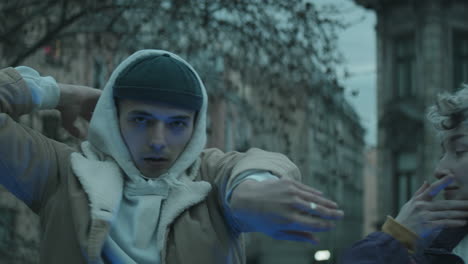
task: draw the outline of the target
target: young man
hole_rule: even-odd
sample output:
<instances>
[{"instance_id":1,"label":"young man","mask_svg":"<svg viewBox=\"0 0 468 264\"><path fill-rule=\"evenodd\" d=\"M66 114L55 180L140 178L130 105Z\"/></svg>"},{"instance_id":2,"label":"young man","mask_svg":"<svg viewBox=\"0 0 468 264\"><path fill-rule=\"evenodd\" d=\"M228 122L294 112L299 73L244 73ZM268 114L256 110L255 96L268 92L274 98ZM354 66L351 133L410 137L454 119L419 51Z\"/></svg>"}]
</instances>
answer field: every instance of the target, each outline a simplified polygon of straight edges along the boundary
<instances>
[{"instance_id":1,"label":"young man","mask_svg":"<svg viewBox=\"0 0 468 264\"><path fill-rule=\"evenodd\" d=\"M383 232L377 232L356 243L343 257L343 264L355 264L359 263L386 264L414 263L423 264L459 264L468 263L468 130L468 85L455 94L441 95L435 105L431 107L428 115L429 119L436 127L443 152L434 175L437 180L433 184L424 183L411 199L403 207L395 219L389 217L383 227ZM438 200L434 198L440 191L444 191L444 199Z\"/></svg>"},{"instance_id":2,"label":"young man","mask_svg":"<svg viewBox=\"0 0 468 264\"><path fill-rule=\"evenodd\" d=\"M301 174L297 167L283 155L252 149L244 153L233 152L224 153L216 149L204 149L206 138L207 95L202 82L191 66L175 54L158 50L143 50L132 55L117 67L101 94L96 89L66 85L57 85L51 77L41 77L33 69L25 67L11 68L0 71L0 182L40 216L42 225L41 263L236 263L245 263L244 247L241 237L241 232L262 232L278 239L317 242L313 232L328 231L333 227L333 221L344 216L335 203L323 197L321 192L300 183ZM87 138L82 144L79 152L18 124L10 117L49 107L61 110L64 127L74 134L85 134L72 125L77 116L91 117Z\"/></svg>"}]
</instances>

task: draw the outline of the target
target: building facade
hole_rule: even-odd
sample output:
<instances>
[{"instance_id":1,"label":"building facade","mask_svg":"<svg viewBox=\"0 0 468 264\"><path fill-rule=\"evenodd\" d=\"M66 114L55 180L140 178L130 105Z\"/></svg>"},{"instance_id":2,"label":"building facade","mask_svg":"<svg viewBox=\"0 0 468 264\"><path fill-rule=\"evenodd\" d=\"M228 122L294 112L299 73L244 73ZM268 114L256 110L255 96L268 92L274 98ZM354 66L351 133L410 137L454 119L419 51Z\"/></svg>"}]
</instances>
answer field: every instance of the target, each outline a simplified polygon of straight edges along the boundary
<instances>
[{"instance_id":1,"label":"building facade","mask_svg":"<svg viewBox=\"0 0 468 264\"><path fill-rule=\"evenodd\" d=\"M211 111L215 112L224 120L215 123L225 125L219 133L224 134L224 139L213 145L227 151L234 150L244 150L249 147L255 147L286 154L301 170L304 183L322 191L326 197L336 201L346 213L345 219L338 222L335 230L317 235L321 242L317 245L287 241L279 241L260 234L248 234L247 244L248 264L314 263L314 254L319 250L327 250L331 252L330 261L321 263L336 263L343 249L362 237L364 219L362 206L363 200L364 138L364 130L355 111L345 99L342 89L326 83L319 84L311 94L294 93L289 89L270 89L271 93L265 94L256 88L259 83L251 84L237 74L225 68L225 86L236 86L231 88L232 96L222 96L215 99L223 101L221 111L215 110L216 102L211 101ZM217 138L216 134L210 137Z\"/></svg>"},{"instance_id":2,"label":"building facade","mask_svg":"<svg viewBox=\"0 0 468 264\"><path fill-rule=\"evenodd\" d=\"M455 91L463 82L468 83L468 2L461 0L429 0L425 1L407 0L354 0L362 6L375 11L377 15L376 33L377 37L377 57L378 149L378 190L385 190L379 193L379 215L382 221L387 214L395 215L399 209L412 195L424 180L432 180L436 161L441 152L431 125L426 122L425 112L428 106L433 104L438 93L445 91Z\"/></svg>"}]
</instances>

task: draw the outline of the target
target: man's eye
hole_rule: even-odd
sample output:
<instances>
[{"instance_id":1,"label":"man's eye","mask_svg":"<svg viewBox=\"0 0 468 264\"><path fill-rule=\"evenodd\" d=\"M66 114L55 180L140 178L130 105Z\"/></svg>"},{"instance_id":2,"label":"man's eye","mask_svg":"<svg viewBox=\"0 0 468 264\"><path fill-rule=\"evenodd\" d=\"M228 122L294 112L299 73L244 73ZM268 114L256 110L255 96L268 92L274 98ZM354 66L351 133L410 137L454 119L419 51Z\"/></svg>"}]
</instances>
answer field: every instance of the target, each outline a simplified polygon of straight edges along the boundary
<instances>
[{"instance_id":1,"label":"man's eye","mask_svg":"<svg viewBox=\"0 0 468 264\"><path fill-rule=\"evenodd\" d=\"M146 118L142 117L136 117L132 119L133 122L137 124L146 124L147 120Z\"/></svg>"},{"instance_id":2,"label":"man's eye","mask_svg":"<svg viewBox=\"0 0 468 264\"><path fill-rule=\"evenodd\" d=\"M181 121L173 121L175 122L171 122L170 125L173 128L183 128L187 127L187 124L185 122Z\"/></svg>"}]
</instances>

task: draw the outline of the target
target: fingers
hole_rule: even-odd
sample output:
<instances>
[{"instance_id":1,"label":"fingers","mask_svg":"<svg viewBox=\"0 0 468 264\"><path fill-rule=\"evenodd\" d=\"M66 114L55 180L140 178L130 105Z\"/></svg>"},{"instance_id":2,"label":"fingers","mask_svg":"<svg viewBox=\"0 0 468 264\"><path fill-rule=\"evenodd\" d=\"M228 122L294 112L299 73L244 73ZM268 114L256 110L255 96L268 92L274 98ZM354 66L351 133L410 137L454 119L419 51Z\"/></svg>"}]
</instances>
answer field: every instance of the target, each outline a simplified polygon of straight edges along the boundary
<instances>
[{"instance_id":1,"label":"fingers","mask_svg":"<svg viewBox=\"0 0 468 264\"><path fill-rule=\"evenodd\" d=\"M447 219L448 220L465 220L465 222L467 217L468 219L468 211L457 211L451 210L449 211L441 211L431 212L429 213L429 217L430 221L443 220Z\"/></svg>"},{"instance_id":2,"label":"fingers","mask_svg":"<svg viewBox=\"0 0 468 264\"><path fill-rule=\"evenodd\" d=\"M344 214L343 210L333 209L327 208L318 204L316 204L312 207L311 208L311 203L303 200L298 202L297 207L299 210L307 215L312 216L317 216L324 219L331 220L337 220L343 218Z\"/></svg>"},{"instance_id":3,"label":"fingers","mask_svg":"<svg viewBox=\"0 0 468 264\"><path fill-rule=\"evenodd\" d=\"M291 223L287 225L289 230L303 231L312 232L323 232L328 231L335 227L335 225L333 222L314 216L307 215L299 213L294 213L290 219Z\"/></svg>"},{"instance_id":4,"label":"fingers","mask_svg":"<svg viewBox=\"0 0 468 264\"><path fill-rule=\"evenodd\" d=\"M311 215L318 216L325 219L339 219L343 217L345 213L341 210L338 210L337 204L321 196L319 196L299 190L298 193L298 198L296 202L295 207L303 212Z\"/></svg>"},{"instance_id":5,"label":"fingers","mask_svg":"<svg viewBox=\"0 0 468 264\"><path fill-rule=\"evenodd\" d=\"M275 239L288 240L303 242L308 242L315 245L319 243L320 241L318 238L311 233L298 231L290 230L286 230L284 231L280 231L274 234L273 236Z\"/></svg>"},{"instance_id":6,"label":"fingers","mask_svg":"<svg viewBox=\"0 0 468 264\"><path fill-rule=\"evenodd\" d=\"M85 92L85 97L83 105L81 109L82 109L81 113L80 114L85 120L90 121L94 110L98 101L102 91L98 89L87 87L83 87L83 92Z\"/></svg>"},{"instance_id":7,"label":"fingers","mask_svg":"<svg viewBox=\"0 0 468 264\"><path fill-rule=\"evenodd\" d=\"M427 181L424 181L423 185L417 190L414 196L417 196L424 192L430 185Z\"/></svg>"},{"instance_id":8,"label":"fingers","mask_svg":"<svg viewBox=\"0 0 468 264\"><path fill-rule=\"evenodd\" d=\"M66 123L62 126L73 136L79 138L81 137L81 133L79 129L74 125L74 123Z\"/></svg>"},{"instance_id":9,"label":"fingers","mask_svg":"<svg viewBox=\"0 0 468 264\"><path fill-rule=\"evenodd\" d=\"M323 197L322 198L323 192L297 181L291 180L285 180L287 181L297 188L300 194L302 194L307 200L307 197L317 197L318 200L312 200L310 201L315 202L322 205L323 206L331 208L338 208L338 205L334 202L330 200Z\"/></svg>"},{"instance_id":10,"label":"fingers","mask_svg":"<svg viewBox=\"0 0 468 264\"><path fill-rule=\"evenodd\" d=\"M454 181L454 176L450 175L436 181L429 186L431 187L428 188L419 195L423 200L432 200L432 198L436 196L439 192L449 185Z\"/></svg>"},{"instance_id":11,"label":"fingers","mask_svg":"<svg viewBox=\"0 0 468 264\"><path fill-rule=\"evenodd\" d=\"M77 126L74 122L70 123L71 122L67 122L62 125L64 129L68 131L71 135L77 138L82 139L86 137L87 133L86 132L85 133L86 129L81 127L82 126Z\"/></svg>"},{"instance_id":12,"label":"fingers","mask_svg":"<svg viewBox=\"0 0 468 264\"><path fill-rule=\"evenodd\" d=\"M467 223L467 221L466 220L454 219L444 219L442 220L438 220L430 221L429 224L435 226L440 226L446 228L452 228L465 226Z\"/></svg>"},{"instance_id":13,"label":"fingers","mask_svg":"<svg viewBox=\"0 0 468 264\"><path fill-rule=\"evenodd\" d=\"M338 207L338 205L334 202L320 195L315 194L313 193L307 192L301 189L300 188L297 192L298 196L308 202L313 202L323 207L328 208L337 209Z\"/></svg>"},{"instance_id":14,"label":"fingers","mask_svg":"<svg viewBox=\"0 0 468 264\"><path fill-rule=\"evenodd\" d=\"M468 211L468 201L462 200L438 200L432 202L428 204L428 210L433 211L438 211L457 210L461 210Z\"/></svg>"},{"instance_id":15,"label":"fingers","mask_svg":"<svg viewBox=\"0 0 468 264\"><path fill-rule=\"evenodd\" d=\"M303 185L295 191L299 198L296 204L297 208L303 212L311 215L318 216L325 219L339 219L343 217L345 213L341 210L338 210L338 205L334 202L324 197L308 190L312 188L299 183L299 185ZM313 202L314 208L310 207ZM299 187L298 184L294 186Z\"/></svg>"},{"instance_id":16,"label":"fingers","mask_svg":"<svg viewBox=\"0 0 468 264\"><path fill-rule=\"evenodd\" d=\"M323 195L323 192L320 191L307 185L301 183L297 181L292 181L292 182L296 187L305 192L307 192L318 195Z\"/></svg>"}]
</instances>

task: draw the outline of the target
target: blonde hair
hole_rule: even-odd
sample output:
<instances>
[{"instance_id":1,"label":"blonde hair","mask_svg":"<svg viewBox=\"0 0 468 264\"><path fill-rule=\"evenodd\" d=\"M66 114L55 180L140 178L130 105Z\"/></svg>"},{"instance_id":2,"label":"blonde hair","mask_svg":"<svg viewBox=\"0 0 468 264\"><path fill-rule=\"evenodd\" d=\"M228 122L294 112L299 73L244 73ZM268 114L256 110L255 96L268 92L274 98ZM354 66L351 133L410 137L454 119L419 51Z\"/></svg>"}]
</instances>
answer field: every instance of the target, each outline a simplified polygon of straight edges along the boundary
<instances>
[{"instance_id":1,"label":"blonde hair","mask_svg":"<svg viewBox=\"0 0 468 264\"><path fill-rule=\"evenodd\" d=\"M441 132L447 130L451 130L459 126L464 121L468 120L468 84L463 84L460 90L454 93L443 93L438 95L435 105L428 108L427 119L433 124L435 128Z\"/></svg>"}]
</instances>

